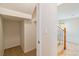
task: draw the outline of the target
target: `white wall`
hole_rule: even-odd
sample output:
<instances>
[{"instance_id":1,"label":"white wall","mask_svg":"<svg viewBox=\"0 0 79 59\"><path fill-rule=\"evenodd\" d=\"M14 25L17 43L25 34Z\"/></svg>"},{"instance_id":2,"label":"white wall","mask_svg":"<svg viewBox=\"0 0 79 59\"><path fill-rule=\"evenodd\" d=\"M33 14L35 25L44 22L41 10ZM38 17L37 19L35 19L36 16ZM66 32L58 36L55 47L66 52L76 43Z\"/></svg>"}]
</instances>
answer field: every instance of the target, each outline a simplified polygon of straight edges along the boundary
<instances>
[{"instance_id":1,"label":"white wall","mask_svg":"<svg viewBox=\"0 0 79 59\"><path fill-rule=\"evenodd\" d=\"M21 22L21 46L23 50L25 53L34 49L36 49L36 11L34 11L32 16L32 20L30 21L24 20L24 22Z\"/></svg>"},{"instance_id":2,"label":"white wall","mask_svg":"<svg viewBox=\"0 0 79 59\"><path fill-rule=\"evenodd\" d=\"M18 21L8 20L4 20L4 37L5 45L4 43L5 49L13 47L20 45L20 23Z\"/></svg>"},{"instance_id":3,"label":"white wall","mask_svg":"<svg viewBox=\"0 0 79 59\"><path fill-rule=\"evenodd\" d=\"M20 38L20 44L23 51L24 51L24 21L23 21L21 22L20 23L20 35L21 33Z\"/></svg>"},{"instance_id":4,"label":"white wall","mask_svg":"<svg viewBox=\"0 0 79 59\"><path fill-rule=\"evenodd\" d=\"M4 50L3 43L3 27L1 26L3 26L2 22L2 18L0 16L0 56L3 55L3 48Z\"/></svg>"},{"instance_id":5,"label":"white wall","mask_svg":"<svg viewBox=\"0 0 79 59\"><path fill-rule=\"evenodd\" d=\"M56 27L57 21L57 8L56 4L51 3L53 4L46 4L42 3L44 4L39 4L39 6L38 11L39 9L38 13L39 11L38 16L38 24L39 22L38 27L39 25L38 30L38 38L39 36L38 40L40 40L40 45L39 43L41 50L40 52L42 53L39 55L46 56L53 56L58 54L56 54L57 48L56 50L57 46L57 37L56 39L57 35Z\"/></svg>"},{"instance_id":6,"label":"white wall","mask_svg":"<svg viewBox=\"0 0 79 59\"><path fill-rule=\"evenodd\" d=\"M25 20L24 23L24 52L26 52L31 51L31 50L36 48L36 28L34 27L36 27L34 23L30 22Z\"/></svg>"},{"instance_id":7,"label":"white wall","mask_svg":"<svg viewBox=\"0 0 79 59\"><path fill-rule=\"evenodd\" d=\"M5 45L5 49L13 47L20 45L21 45L22 48L24 52L27 52L31 50L36 48L36 24L34 22L30 22L26 20L24 21L20 21L22 22L15 20L4 20L4 37ZM35 19L35 18L34 17L34 19Z\"/></svg>"},{"instance_id":8,"label":"white wall","mask_svg":"<svg viewBox=\"0 0 79 59\"><path fill-rule=\"evenodd\" d=\"M67 30L67 41L74 43L79 44L79 18L75 18L71 19L67 19L62 21L65 23Z\"/></svg>"}]
</instances>

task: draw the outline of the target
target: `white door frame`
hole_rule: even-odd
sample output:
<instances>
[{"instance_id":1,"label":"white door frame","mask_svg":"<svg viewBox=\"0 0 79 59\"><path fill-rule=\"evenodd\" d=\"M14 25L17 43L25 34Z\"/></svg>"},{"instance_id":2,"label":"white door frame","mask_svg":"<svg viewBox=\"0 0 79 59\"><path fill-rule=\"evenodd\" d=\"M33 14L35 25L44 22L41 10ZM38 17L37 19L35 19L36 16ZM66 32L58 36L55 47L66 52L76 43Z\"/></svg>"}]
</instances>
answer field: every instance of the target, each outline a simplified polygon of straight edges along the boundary
<instances>
[{"instance_id":1,"label":"white door frame","mask_svg":"<svg viewBox=\"0 0 79 59\"><path fill-rule=\"evenodd\" d=\"M4 42L3 37L3 22L1 16L0 17L0 56L3 56L4 50L4 43L3 40Z\"/></svg>"},{"instance_id":2,"label":"white door frame","mask_svg":"<svg viewBox=\"0 0 79 59\"><path fill-rule=\"evenodd\" d=\"M39 15L40 10L39 9L39 4L37 4L36 7L36 21L37 21L36 25L37 27L36 26L37 30L36 34L37 32L36 44L36 50L37 48L36 53L37 56L41 56L41 41L40 43L41 39L41 31L40 33L41 29L41 23L40 25L41 22L39 18L40 18Z\"/></svg>"}]
</instances>

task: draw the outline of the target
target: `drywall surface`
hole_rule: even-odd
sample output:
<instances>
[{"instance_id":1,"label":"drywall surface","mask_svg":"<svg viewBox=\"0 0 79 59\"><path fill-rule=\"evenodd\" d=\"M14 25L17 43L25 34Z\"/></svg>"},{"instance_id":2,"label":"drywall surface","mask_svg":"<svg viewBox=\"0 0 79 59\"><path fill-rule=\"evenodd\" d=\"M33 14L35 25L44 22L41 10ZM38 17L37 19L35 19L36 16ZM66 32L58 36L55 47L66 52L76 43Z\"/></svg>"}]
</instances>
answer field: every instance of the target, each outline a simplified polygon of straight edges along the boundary
<instances>
[{"instance_id":1,"label":"drywall surface","mask_svg":"<svg viewBox=\"0 0 79 59\"><path fill-rule=\"evenodd\" d=\"M20 45L20 24L19 26L20 23L16 21L12 20L4 20L4 39L5 45L4 43L5 49L13 47Z\"/></svg>"},{"instance_id":2,"label":"drywall surface","mask_svg":"<svg viewBox=\"0 0 79 59\"><path fill-rule=\"evenodd\" d=\"M3 31L2 22L2 18L0 16L0 56L3 55L3 48L4 50L3 43Z\"/></svg>"},{"instance_id":3,"label":"drywall surface","mask_svg":"<svg viewBox=\"0 0 79 59\"><path fill-rule=\"evenodd\" d=\"M57 48L56 50L57 46L57 37L56 39L57 35L56 25L57 23L57 8L56 4L46 4L42 3L44 4L39 4L39 6L38 11L39 9L38 13L39 11L38 15L40 15L38 17L39 21L38 19L39 24L38 27L39 25L38 34L38 38L39 36L38 40L40 40L40 45L39 43L41 50L40 52L42 53L39 55L46 56L53 56L58 54L56 54Z\"/></svg>"},{"instance_id":4,"label":"drywall surface","mask_svg":"<svg viewBox=\"0 0 79 59\"><path fill-rule=\"evenodd\" d=\"M34 27L36 27L34 23L30 22L25 20L24 23L24 52L27 52L31 50L36 48L36 28Z\"/></svg>"},{"instance_id":5,"label":"drywall surface","mask_svg":"<svg viewBox=\"0 0 79 59\"><path fill-rule=\"evenodd\" d=\"M21 22L21 46L23 50L25 53L32 50L32 49L36 49L36 10L33 12L32 19L31 21L24 20L24 22Z\"/></svg>"},{"instance_id":6,"label":"drywall surface","mask_svg":"<svg viewBox=\"0 0 79 59\"><path fill-rule=\"evenodd\" d=\"M22 22L20 22L20 35L21 33L20 38L20 44L23 51L24 51L24 21Z\"/></svg>"}]
</instances>

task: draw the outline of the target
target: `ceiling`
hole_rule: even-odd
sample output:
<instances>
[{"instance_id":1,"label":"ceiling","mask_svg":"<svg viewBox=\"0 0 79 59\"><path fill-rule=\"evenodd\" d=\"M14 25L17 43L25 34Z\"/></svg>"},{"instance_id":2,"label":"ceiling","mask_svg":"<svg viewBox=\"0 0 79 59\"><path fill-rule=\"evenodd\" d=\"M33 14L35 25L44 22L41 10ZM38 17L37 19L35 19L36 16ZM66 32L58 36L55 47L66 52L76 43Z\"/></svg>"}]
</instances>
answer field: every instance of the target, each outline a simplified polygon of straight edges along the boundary
<instances>
[{"instance_id":1,"label":"ceiling","mask_svg":"<svg viewBox=\"0 0 79 59\"><path fill-rule=\"evenodd\" d=\"M9 9L16 11L25 13L32 14L36 4L34 3L0 3L0 7L6 8Z\"/></svg>"},{"instance_id":2,"label":"ceiling","mask_svg":"<svg viewBox=\"0 0 79 59\"><path fill-rule=\"evenodd\" d=\"M32 15L33 12L36 4L34 3L0 3L0 7L12 10L24 13ZM3 19L9 20L13 20L16 21L14 20L18 21L22 21L27 19L19 17L8 15L1 15ZM27 20L28 22L28 19Z\"/></svg>"},{"instance_id":3,"label":"ceiling","mask_svg":"<svg viewBox=\"0 0 79 59\"><path fill-rule=\"evenodd\" d=\"M64 19L73 17L78 16L79 18L79 3L63 3L65 4L60 4L62 5L58 6L58 19Z\"/></svg>"}]
</instances>

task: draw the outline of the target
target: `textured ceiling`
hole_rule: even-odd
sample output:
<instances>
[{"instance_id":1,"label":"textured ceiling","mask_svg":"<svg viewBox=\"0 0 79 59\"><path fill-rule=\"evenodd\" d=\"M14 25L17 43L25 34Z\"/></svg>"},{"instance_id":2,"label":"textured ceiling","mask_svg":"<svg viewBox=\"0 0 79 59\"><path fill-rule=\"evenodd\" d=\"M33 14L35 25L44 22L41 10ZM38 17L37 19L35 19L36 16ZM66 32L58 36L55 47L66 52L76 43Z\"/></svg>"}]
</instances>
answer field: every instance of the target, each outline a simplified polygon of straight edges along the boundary
<instances>
[{"instance_id":1,"label":"textured ceiling","mask_svg":"<svg viewBox=\"0 0 79 59\"><path fill-rule=\"evenodd\" d=\"M72 18L71 17L79 16L79 3L65 3L59 6L58 7L58 17L59 19L70 18L68 17Z\"/></svg>"}]
</instances>

